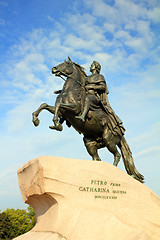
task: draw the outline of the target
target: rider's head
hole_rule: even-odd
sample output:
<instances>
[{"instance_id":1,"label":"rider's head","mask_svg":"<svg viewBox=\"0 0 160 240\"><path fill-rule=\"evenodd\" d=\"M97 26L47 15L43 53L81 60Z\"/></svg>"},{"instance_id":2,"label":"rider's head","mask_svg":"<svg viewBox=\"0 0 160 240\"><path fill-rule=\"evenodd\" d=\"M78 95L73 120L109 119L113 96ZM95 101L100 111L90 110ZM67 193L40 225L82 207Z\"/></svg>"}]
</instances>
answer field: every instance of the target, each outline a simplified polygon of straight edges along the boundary
<instances>
[{"instance_id":1,"label":"rider's head","mask_svg":"<svg viewBox=\"0 0 160 240\"><path fill-rule=\"evenodd\" d=\"M101 69L101 65L96 61L92 61L94 62L92 63L90 68L90 72L93 72L94 70L98 73L99 73Z\"/></svg>"}]
</instances>

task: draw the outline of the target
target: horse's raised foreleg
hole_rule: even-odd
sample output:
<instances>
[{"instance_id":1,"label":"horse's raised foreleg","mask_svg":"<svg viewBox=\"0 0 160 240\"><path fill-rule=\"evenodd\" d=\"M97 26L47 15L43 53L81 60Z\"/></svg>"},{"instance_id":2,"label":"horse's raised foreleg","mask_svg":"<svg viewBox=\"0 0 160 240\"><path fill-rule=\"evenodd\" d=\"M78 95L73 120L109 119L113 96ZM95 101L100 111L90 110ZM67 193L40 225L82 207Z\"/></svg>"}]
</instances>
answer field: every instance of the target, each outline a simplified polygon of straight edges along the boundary
<instances>
[{"instance_id":1,"label":"horse's raised foreleg","mask_svg":"<svg viewBox=\"0 0 160 240\"><path fill-rule=\"evenodd\" d=\"M42 104L41 104L39 108L34 112L32 114L32 121L36 127L38 126L40 121L39 122L38 116L40 112L44 109L47 109L45 108L49 105L45 103L44 103Z\"/></svg>"},{"instance_id":2,"label":"horse's raised foreleg","mask_svg":"<svg viewBox=\"0 0 160 240\"><path fill-rule=\"evenodd\" d=\"M34 112L32 114L32 118L33 116L32 121L36 127L38 126L40 121L39 121L38 117L41 111L45 109L46 110L47 110L53 114L55 113L55 106L51 106L45 103L41 104L39 108Z\"/></svg>"},{"instance_id":3,"label":"horse's raised foreleg","mask_svg":"<svg viewBox=\"0 0 160 240\"><path fill-rule=\"evenodd\" d=\"M97 146L97 142L94 140L92 140L88 138L84 137L83 140L86 148L88 152L92 157L92 160L97 161L101 161L101 160L98 154L97 150L98 150Z\"/></svg>"}]
</instances>

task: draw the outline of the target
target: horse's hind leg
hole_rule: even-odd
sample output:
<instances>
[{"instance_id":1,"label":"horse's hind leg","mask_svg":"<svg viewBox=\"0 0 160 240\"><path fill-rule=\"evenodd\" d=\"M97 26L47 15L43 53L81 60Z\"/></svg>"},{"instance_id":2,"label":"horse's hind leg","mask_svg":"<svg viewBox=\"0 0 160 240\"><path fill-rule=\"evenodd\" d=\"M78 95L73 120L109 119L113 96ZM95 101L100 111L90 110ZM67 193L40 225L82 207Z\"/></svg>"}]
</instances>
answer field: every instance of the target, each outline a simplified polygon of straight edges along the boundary
<instances>
[{"instance_id":1,"label":"horse's hind leg","mask_svg":"<svg viewBox=\"0 0 160 240\"><path fill-rule=\"evenodd\" d=\"M121 154L118 152L117 147L116 145L118 144L120 140L118 136L114 136L108 128L107 126L104 130L103 134L102 138L103 136L103 140L107 148L114 156L114 161L113 165L117 166L119 161L120 161Z\"/></svg>"},{"instance_id":2,"label":"horse's hind leg","mask_svg":"<svg viewBox=\"0 0 160 240\"><path fill-rule=\"evenodd\" d=\"M101 160L98 154L97 149L98 149L97 146L97 142L94 140L92 140L88 138L84 137L83 140L86 148L88 152L92 157L93 160L96 161L101 161Z\"/></svg>"}]
</instances>

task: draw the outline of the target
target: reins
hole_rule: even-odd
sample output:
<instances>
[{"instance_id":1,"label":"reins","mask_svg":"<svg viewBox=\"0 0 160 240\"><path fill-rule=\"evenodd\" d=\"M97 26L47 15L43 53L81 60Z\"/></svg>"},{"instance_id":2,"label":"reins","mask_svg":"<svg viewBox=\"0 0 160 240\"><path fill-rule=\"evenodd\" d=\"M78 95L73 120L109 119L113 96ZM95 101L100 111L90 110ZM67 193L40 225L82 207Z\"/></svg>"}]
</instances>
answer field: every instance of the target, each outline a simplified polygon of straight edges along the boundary
<instances>
[{"instance_id":1,"label":"reins","mask_svg":"<svg viewBox=\"0 0 160 240\"><path fill-rule=\"evenodd\" d=\"M61 71L60 70L60 74L57 76L63 79L65 81L67 80L63 77L62 76L61 74L65 75L67 77L74 79L73 77L66 74ZM86 90L88 89L85 89L85 85L84 87L83 84L79 81L76 79L75 80L76 82Z\"/></svg>"}]
</instances>

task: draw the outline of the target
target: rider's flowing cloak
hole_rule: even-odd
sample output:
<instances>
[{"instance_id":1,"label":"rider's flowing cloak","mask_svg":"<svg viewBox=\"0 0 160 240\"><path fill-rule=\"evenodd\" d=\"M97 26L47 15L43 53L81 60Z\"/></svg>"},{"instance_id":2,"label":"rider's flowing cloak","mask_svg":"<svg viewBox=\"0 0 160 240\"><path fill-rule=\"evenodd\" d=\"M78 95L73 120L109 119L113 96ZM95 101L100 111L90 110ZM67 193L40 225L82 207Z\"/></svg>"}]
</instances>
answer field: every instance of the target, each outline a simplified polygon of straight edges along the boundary
<instances>
[{"instance_id":1,"label":"rider's flowing cloak","mask_svg":"<svg viewBox=\"0 0 160 240\"><path fill-rule=\"evenodd\" d=\"M105 83L106 87L105 92L101 94L101 102L105 111L108 115L109 117L109 121L108 126L110 130L111 130L114 135L115 135L119 134L117 135L123 136L125 131L125 129L122 124L122 120L117 116L111 107L108 100L108 96L107 96L109 93L108 88L106 82Z\"/></svg>"}]
</instances>

